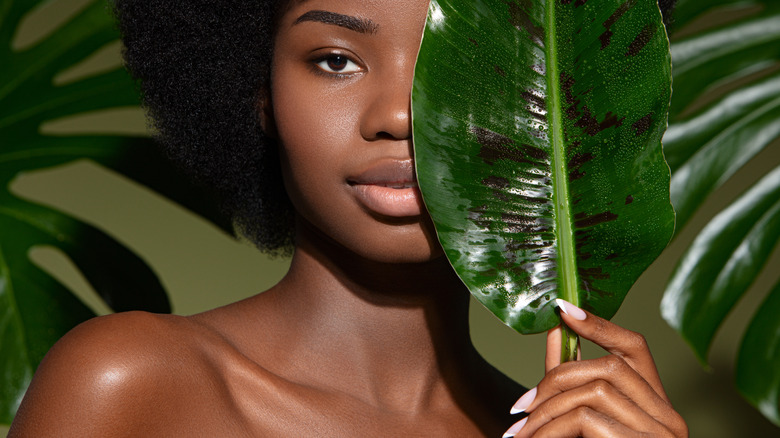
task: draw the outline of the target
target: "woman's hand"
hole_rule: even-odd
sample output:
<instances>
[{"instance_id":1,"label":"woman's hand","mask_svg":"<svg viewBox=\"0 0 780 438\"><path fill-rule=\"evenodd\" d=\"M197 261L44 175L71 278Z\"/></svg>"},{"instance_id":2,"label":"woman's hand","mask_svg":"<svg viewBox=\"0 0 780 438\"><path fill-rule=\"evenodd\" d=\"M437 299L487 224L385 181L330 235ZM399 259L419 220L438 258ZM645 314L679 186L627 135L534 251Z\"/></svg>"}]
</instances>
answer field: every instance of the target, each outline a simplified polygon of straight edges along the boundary
<instances>
[{"instance_id":1,"label":"woman's hand","mask_svg":"<svg viewBox=\"0 0 780 438\"><path fill-rule=\"evenodd\" d=\"M548 331L545 365L545 376L539 384L521 397L513 408L513 412L527 412L528 416L513 425L504 436L517 438L564 437L602 438L609 437L688 437L688 429L683 419L672 407L665 393L653 360L643 336L618 326L583 310L563 300L557 300L563 321L576 333L602 347L610 354L601 358L560 364L561 327Z\"/></svg>"}]
</instances>

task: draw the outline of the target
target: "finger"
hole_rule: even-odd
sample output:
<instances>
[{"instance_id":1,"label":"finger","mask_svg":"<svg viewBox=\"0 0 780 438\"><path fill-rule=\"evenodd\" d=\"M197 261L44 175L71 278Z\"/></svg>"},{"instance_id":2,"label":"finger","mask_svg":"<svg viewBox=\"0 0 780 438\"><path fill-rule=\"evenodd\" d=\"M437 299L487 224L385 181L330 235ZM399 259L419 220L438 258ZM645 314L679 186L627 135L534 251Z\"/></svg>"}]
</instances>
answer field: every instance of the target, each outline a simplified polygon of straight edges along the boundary
<instances>
[{"instance_id":1,"label":"finger","mask_svg":"<svg viewBox=\"0 0 780 438\"><path fill-rule=\"evenodd\" d=\"M603 348L608 352L621 357L645 379L659 395L668 401L659 376L645 338L640 334L626 329L583 310L566 301L558 299L556 301L561 309L561 317L568 327L583 338L587 339Z\"/></svg>"},{"instance_id":2,"label":"finger","mask_svg":"<svg viewBox=\"0 0 780 438\"><path fill-rule=\"evenodd\" d=\"M517 438L525 438L533 436L535 438L618 438L637 437L641 435L636 431L617 421L588 407L580 407L552 420L536 430L533 435L527 433L525 427L513 436Z\"/></svg>"},{"instance_id":3,"label":"finger","mask_svg":"<svg viewBox=\"0 0 780 438\"><path fill-rule=\"evenodd\" d=\"M531 413L547 401L562 394L601 380L607 382L622 394L628 395L641 409L660 421L665 422L664 418L675 412L668 401L656 392L624 359L614 355L609 355L601 358L583 361L565 363L551 370L542 380L539 385L521 397L513 408L513 412L525 411Z\"/></svg>"},{"instance_id":4,"label":"finger","mask_svg":"<svg viewBox=\"0 0 780 438\"><path fill-rule=\"evenodd\" d=\"M545 360L545 374L557 366L561 364L561 353L562 329L560 325L547 332L547 338ZM581 360L581 349L578 344L577 360Z\"/></svg>"},{"instance_id":5,"label":"finger","mask_svg":"<svg viewBox=\"0 0 780 438\"><path fill-rule=\"evenodd\" d=\"M533 436L542 427L553 420L581 407L587 407L635 430L641 431L664 430L666 435L672 434L658 419L654 418L642 409L632 400L609 383L603 380L596 380L580 387L565 392L551 398L538 406L529 416L521 436Z\"/></svg>"}]
</instances>

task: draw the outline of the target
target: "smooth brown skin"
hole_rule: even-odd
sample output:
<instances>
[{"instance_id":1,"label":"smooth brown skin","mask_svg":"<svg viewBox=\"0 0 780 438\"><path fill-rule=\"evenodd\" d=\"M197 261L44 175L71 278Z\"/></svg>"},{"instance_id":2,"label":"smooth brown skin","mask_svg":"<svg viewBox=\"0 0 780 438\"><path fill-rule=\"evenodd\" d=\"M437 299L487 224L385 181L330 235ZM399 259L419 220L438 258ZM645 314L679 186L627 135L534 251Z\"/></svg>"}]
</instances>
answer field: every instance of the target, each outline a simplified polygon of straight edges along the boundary
<instances>
[{"instance_id":1,"label":"smooth brown skin","mask_svg":"<svg viewBox=\"0 0 780 438\"><path fill-rule=\"evenodd\" d=\"M289 274L269 291L230 305L188 317L131 312L92 319L73 330L52 348L39 368L10 431L10 437L227 436L362 436L445 437L500 436L517 418L507 413L524 389L486 363L471 345L468 327L468 294L442 255L427 217L387 218L368 211L353 196L345 179L379 160L411 158L409 90L427 5L425 0L309 0L292 3L281 18L275 47L270 98L261 103L264 126L281 139L285 184L298 213L296 247ZM630 430L647 432L644 436L686 436L685 425L668 403L646 345L633 333L591 316L583 322L565 320L572 328L613 353L605 358L552 368L560 348L551 344L548 368L522 436L628 436ZM311 10L323 10L371 20L377 27L375 33L361 33L333 24L311 21L294 24L297 18ZM353 62L340 76L322 69L324 56L345 55Z\"/></svg>"}]
</instances>

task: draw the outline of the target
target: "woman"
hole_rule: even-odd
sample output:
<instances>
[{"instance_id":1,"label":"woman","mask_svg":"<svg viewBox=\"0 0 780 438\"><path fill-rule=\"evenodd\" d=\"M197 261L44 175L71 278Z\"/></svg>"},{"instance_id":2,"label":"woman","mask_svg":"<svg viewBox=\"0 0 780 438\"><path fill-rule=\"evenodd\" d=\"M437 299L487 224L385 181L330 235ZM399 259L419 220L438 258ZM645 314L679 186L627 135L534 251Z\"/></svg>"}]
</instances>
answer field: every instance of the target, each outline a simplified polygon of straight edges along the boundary
<instances>
[{"instance_id":1,"label":"woman","mask_svg":"<svg viewBox=\"0 0 780 438\"><path fill-rule=\"evenodd\" d=\"M126 44L129 69L141 80L146 104L170 153L187 163L220 193L244 232L264 250L281 251L294 247L290 270L280 283L264 293L224 307L188 317L131 312L94 319L74 329L53 348L38 369L9 436L289 436L305 434L327 436L500 436L535 437L688 436L685 423L669 404L643 337L560 301L563 319L573 330L611 353L603 358L559 365L560 329L549 332L545 378L529 392L484 362L470 343L467 315L469 296L443 256L413 180L409 97L414 65L428 5L427 0L292 0L279 5L239 2L185 4L129 0L116 6Z\"/></svg>"}]
</instances>

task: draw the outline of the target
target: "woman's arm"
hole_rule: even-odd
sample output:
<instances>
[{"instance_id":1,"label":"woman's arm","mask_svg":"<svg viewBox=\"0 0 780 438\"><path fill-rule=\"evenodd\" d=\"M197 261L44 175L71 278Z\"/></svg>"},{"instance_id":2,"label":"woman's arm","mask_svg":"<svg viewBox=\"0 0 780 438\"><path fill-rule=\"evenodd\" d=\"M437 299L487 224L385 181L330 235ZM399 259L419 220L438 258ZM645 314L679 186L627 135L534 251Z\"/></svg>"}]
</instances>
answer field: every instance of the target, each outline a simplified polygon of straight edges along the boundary
<instances>
[{"instance_id":1,"label":"woman's arm","mask_svg":"<svg viewBox=\"0 0 780 438\"><path fill-rule=\"evenodd\" d=\"M613 437L688 437L688 429L682 417L675 411L666 395L644 337L582 310L567 302L558 299L563 321L576 333L602 347L610 354L601 358L560 364L561 327L548 332L545 376L539 384L520 398L514 407L514 411L525 412L529 415L513 425L503 437L568 437L598 438Z\"/></svg>"}]
</instances>

